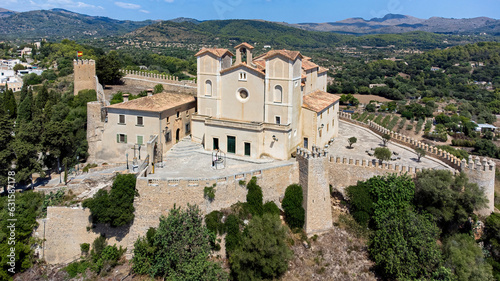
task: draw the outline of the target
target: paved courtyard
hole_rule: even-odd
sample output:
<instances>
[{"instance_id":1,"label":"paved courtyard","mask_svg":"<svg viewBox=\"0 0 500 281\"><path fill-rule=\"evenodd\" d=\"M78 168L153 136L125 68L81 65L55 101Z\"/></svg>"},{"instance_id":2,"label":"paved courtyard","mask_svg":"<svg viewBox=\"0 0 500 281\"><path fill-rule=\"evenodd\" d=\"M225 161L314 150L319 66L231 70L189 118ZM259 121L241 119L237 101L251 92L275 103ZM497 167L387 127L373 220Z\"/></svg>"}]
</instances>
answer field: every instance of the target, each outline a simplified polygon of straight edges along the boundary
<instances>
[{"instance_id":1,"label":"paved courtyard","mask_svg":"<svg viewBox=\"0 0 500 281\"><path fill-rule=\"evenodd\" d=\"M373 156L369 156L367 151L373 154L373 150L378 147L383 147L382 138L368 129L348 123L344 121L340 121L339 126L339 136L334 141L329 150L329 155L337 157L344 157L348 158L372 160L377 159ZM421 158L421 162L417 162L417 156L414 150L404 146L390 142L389 141L387 148L392 152L396 152L397 155L393 154L392 158L400 158L400 159L388 162L393 164L423 168L446 169L448 166L442 162L434 158L425 157ZM352 149L348 149L348 139L353 136L357 138L357 142L352 145Z\"/></svg>"}]
</instances>

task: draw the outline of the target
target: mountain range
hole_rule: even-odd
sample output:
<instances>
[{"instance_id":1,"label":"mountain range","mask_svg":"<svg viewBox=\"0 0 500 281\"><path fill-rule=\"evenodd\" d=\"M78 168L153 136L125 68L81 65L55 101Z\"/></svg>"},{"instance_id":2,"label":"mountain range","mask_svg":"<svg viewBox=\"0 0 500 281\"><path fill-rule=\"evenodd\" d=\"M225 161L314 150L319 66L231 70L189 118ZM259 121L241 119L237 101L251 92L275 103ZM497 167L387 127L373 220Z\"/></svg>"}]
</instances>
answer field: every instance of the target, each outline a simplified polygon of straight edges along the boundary
<instances>
[{"instance_id":1,"label":"mountain range","mask_svg":"<svg viewBox=\"0 0 500 281\"><path fill-rule=\"evenodd\" d=\"M209 34L214 37L218 36L214 31L222 32L222 36L245 37L245 33L250 32L255 34L263 32L256 29L265 27L261 23L268 23L265 28L275 30L300 34L299 29L324 33L337 33L361 35L366 34L402 33L420 31L449 34L475 34L486 33L492 35L500 35L500 20L484 17L465 19L453 19L434 17L427 20L405 15L389 14L381 18L375 18L368 20L360 18L351 18L335 22L319 23L299 23L295 24L257 20L201 21L189 18L178 18L167 21L156 21L152 20L140 21L117 20L106 17L91 16L77 13L62 9L38 10L23 12L16 12L0 8L0 39L39 39L44 38L55 40L66 38L72 39L99 38L126 35L130 37L143 35L148 32L148 38L157 37L168 37L171 43L173 38L184 38L195 39L203 35ZM249 25L241 26L245 29L237 31L231 31L224 27L228 25L236 28L243 22L251 22L250 30L246 29ZM282 30L279 26L293 29ZM140 29L147 26L153 26L149 29ZM307 33L307 36L321 36ZM270 33L262 35L268 38ZM305 42L310 38L304 38ZM272 23L272 28L268 25ZM189 36L184 35L188 32Z\"/></svg>"},{"instance_id":2,"label":"mountain range","mask_svg":"<svg viewBox=\"0 0 500 281\"><path fill-rule=\"evenodd\" d=\"M382 18L374 18L367 20L360 18L349 18L341 21L321 23L309 23L287 24L287 25L307 30L356 34L393 33L402 33L416 31L423 31L437 33L452 33L456 34L465 33L488 33L494 35L500 35L500 20L484 17L480 17L464 19L459 19L436 17L432 17L428 19L422 19L406 15L392 14L388 14Z\"/></svg>"}]
</instances>

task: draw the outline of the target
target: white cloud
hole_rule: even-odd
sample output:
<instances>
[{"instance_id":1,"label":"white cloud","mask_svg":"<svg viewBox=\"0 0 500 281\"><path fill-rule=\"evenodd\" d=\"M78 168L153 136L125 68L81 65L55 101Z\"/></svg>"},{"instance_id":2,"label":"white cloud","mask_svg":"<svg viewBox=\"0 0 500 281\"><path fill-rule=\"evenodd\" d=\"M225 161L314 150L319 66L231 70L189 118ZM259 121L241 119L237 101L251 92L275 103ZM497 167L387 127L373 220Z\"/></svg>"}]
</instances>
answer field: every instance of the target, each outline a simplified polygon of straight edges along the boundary
<instances>
[{"instance_id":1,"label":"white cloud","mask_svg":"<svg viewBox=\"0 0 500 281\"><path fill-rule=\"evenodd\" d=\"M138 11L144 13L148 14L151 13L149 11L141 9L141 10Z\"/></svg>"},{"instance_id":2,"label":"white cloud","mask_svg":"<svg viewBox=\"0 0 500 281\"><path fill-rule=\"evenodd\" d=\"M103 10L104 8L101 6L97 6L90 4L82 2L75 2L71 0L56 0L40 1L36 1L30 0L29 2L32 7L36 9L36 8L41 9L64 8L71 9L79 8L84 9L99 9Z\"/></svg>"},{"instance_id":3,"label":"white cloud","mask_svg":"<svg viewBox=\"0 0 500 281\"><path fill-rule=\"evenodd\" d=\"M142 7L139 5L131 3L119 2L114 2L115 4L116 5L122 8L127 9L139 9Z\"/></svg>"}]
</instances>

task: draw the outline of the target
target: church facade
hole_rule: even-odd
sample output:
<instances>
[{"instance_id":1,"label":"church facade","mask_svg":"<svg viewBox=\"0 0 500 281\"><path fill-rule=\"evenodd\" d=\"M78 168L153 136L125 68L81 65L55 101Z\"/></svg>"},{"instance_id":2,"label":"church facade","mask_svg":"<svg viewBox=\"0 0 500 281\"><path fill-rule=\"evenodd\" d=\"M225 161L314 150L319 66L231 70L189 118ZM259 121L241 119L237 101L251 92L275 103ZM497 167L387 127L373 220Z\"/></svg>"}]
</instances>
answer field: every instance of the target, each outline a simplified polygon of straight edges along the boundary
<instances>
[{"instance_id":1,"label":"church facade","mask_svg":"<svg viewBox=\"0 0 500 281\"><path fill-rule=\"evenodd\" d=\"M235 47L235 55L227 49L203 49L197 53L197 113L192 116L192 140L203 144L206 150L218 149L230 154L255 158L269 157L282 160L289 159L298 145L309 149L312 145L324 146L338 134L338 97L326 92L327 70L311 62L310 58L304 56L297 51L281 50L273 50L253 58L253 46L245 42Z\"/></svg>"}]
</instances>

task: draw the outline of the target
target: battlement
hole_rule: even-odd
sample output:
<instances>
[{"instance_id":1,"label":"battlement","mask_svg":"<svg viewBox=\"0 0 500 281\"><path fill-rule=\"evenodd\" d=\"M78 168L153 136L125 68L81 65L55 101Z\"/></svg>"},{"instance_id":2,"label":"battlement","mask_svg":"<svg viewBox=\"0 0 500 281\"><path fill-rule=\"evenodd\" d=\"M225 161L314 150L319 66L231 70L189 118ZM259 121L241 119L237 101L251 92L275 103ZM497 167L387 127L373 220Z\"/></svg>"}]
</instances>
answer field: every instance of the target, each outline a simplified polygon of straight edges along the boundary
<instances>
[{"instance_id":1,"label":"battlement","mask_svg":"<svg viewBox=\"0 0 500 281\"><path fill-rule=\"evenodd\" d=\"M312 146L312 151L310 151L304 148L298 147L297 148L297 157L303 158L306 159L327 157L328 153L327 149L321 149L320 147L316 146Z\"/></svg>"},{"instance_id":2,"label":"battlement","mask_svg":"<svg viewBox=\"0 0 500 281\"><path fill-rule=\"evenodd\" d=\"M477 156L473 160L473 156L469 156L468 161L466 159L462 159L461 164L461 171L465 171L468 170L472 171L474 170L478 172L491 171L495 172L495 162L493 161L489 161L488 159L484 158L482 160Z\"/></svg>"},{"instance_id":3,"label":"battlement","mask_svg":"<svg viewBox=\"0 0 500 281\"><path fill-rule=\"evenodd\" d=\"M95 65L95 60L91 60L85 59L87 60L73 60L73 65L76 66L91 65Z\"/></svg>"},{"instance_id":4,"label":"battlement","mask_svg":"<svg viewBox=\"0 0 500 281\"><path fill-rule=\"evenodd\" d=\"M180 82L179 77L171 75L165 75L153 73L142 71L129 70L121 69L120 71L128 77L133 77L146 79L150 80L154 80L158 82ZM196 81L192 80L183 80L183 82L192 84L196 84Z\"/></svg>"}]
</instances>

